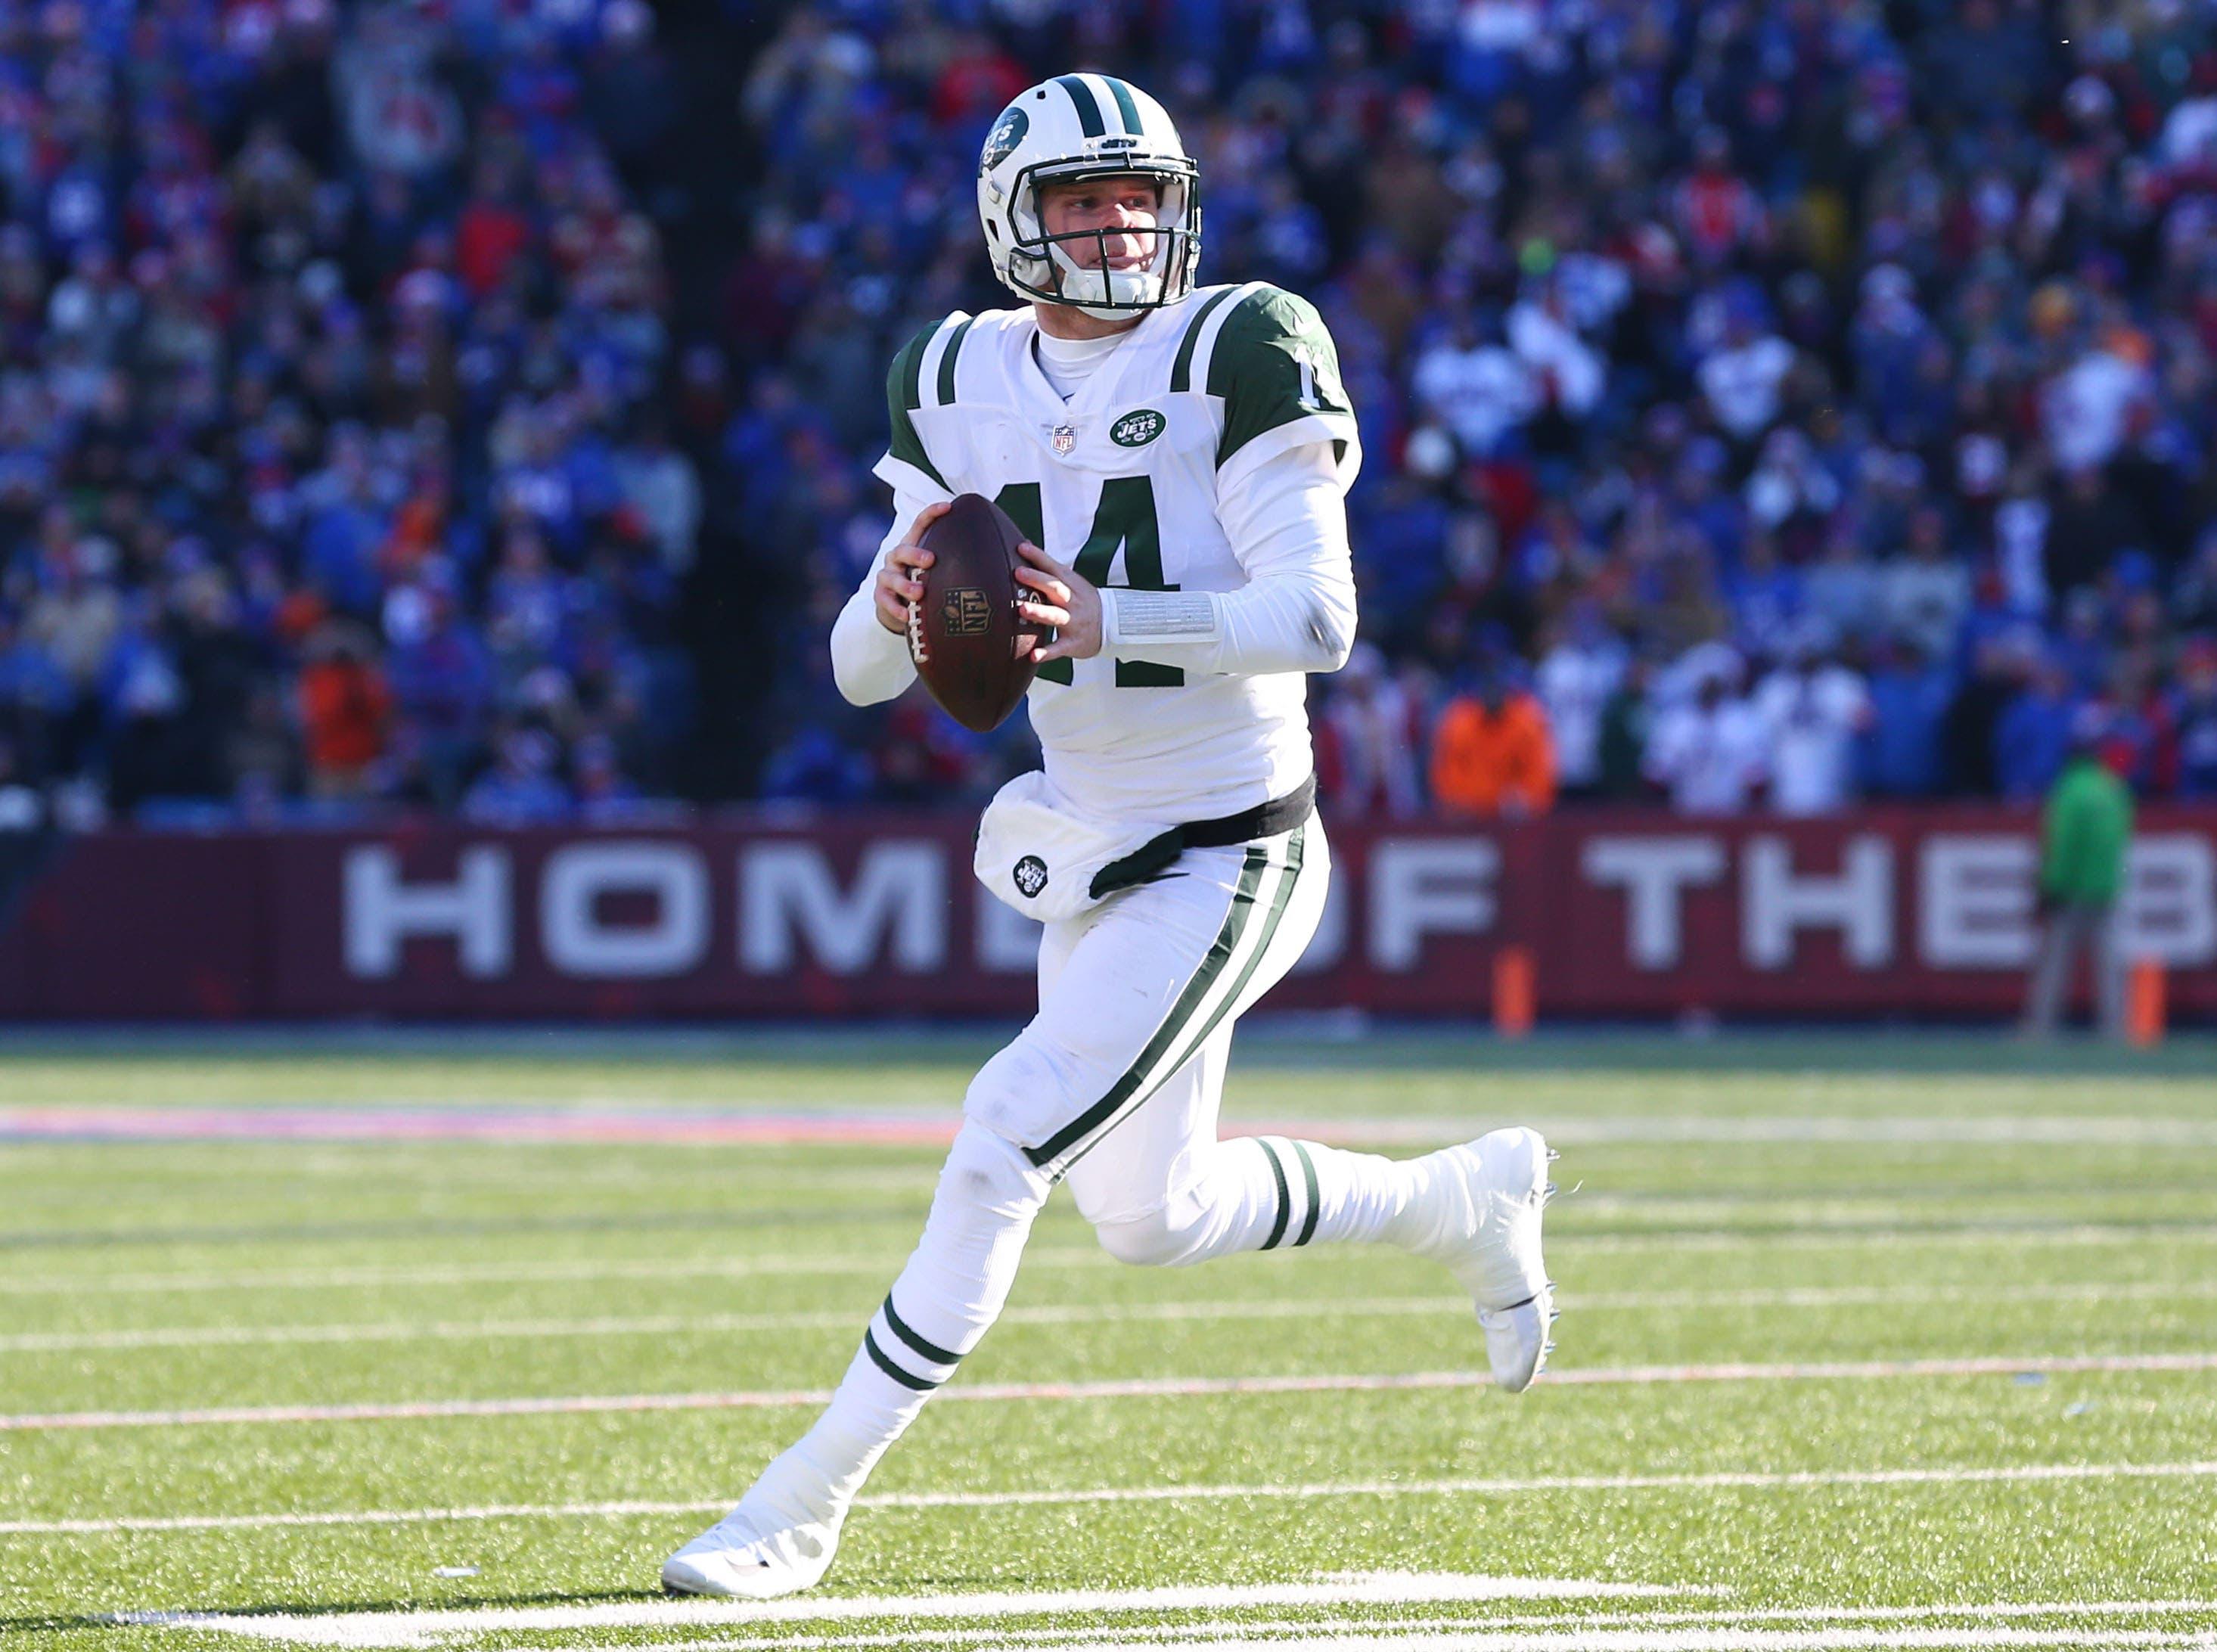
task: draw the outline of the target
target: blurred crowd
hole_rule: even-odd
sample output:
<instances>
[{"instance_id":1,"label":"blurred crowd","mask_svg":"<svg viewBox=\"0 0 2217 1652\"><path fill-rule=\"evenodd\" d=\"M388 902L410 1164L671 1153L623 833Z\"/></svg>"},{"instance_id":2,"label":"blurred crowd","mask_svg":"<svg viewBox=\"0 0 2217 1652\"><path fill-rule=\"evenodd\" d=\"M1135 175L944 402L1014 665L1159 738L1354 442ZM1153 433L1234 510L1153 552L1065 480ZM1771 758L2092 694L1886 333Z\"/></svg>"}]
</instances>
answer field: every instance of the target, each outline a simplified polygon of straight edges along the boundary
<instances>
[{"instance_id":1,"label":"blurred crowd","mask_svg":"<svg viewBox=\"0 0 2217 1652\"><path fill-rule=\"evenodd\" d=\"M1572 797L1665 798L1685 811L1828 811L1862 797L2038 797L2082 739L2146 797L2217 793L2217 0L855 0L655 9L639 0L0 0L0 820L319 818L406 805L509 822L629 818L679 798L936 803L980 795L1031 757L1022 727L973 736L921 698L857 713L831 689L823 639L884 532L885 366L924 320L1010 302L985 264L972 187L981 136L1016 90L1074 65L1114 67L1164 98L1202 165L1205 282L1267 278L1312 296L1330 322L1363 430L1368 464L1349 502L1364 638L1349 670L1311 691L1326 795L1341 810L1529 814Z\"/></svg>"},{"instance_id":2,"label":"blurred crowd","mask_svg":"<svg viewBox=\"0 0 2217 1652\"><path fill-rule=\"evenodd\" d=\"M2209 466L2217 325L2217 8L2204 0L1504 0L1242 5L819 8L793 17L748 77L742 105L766 138L769 174L732 294L752 407L738 442L763 510L815 534L812 622L794 634L786 727L763 783L783 795L920 798L988 787L1022 757L1021 739L983 743L912 705L892 721L843 715L821 689L817 638L882 527L880 502L856 480L880 440L879 370L907 331L949 308L994 306L968 205L976 139L1007 96L1052 65L1097 62L1143 82L1168 102L1202 165L1206 281L1265 277L1312 296L1330 322L1365 436L1368 467L1349 502L1365 642L1348 671L1312 685L1326 795L1349 811L1534 811L1564 797L1667 798L1682 809L1825 811L1863 796L2040 796L2090 721L2109 760L2145 795L2217 795L2217 498Z\"/></svg>"},{"instance_id":3,"label":"blurred crowd","mask_svg":"<svg viewBox=\"0 0 2217 1652\"><path fill-rule=\"evenodd\" d=\"M667 776L688 724L691 671L671 616L696 546L701 482L659 412L670 364L669 295L656 225L626 194L614 157L652 131L629 102L655 80L654 15L642 0L540 8L502 4L337 8L326 0L52 0L0 5L0 811L13 821L341 816L386 801L520 822L622 809Z\"/></svg>"}]
</instances>

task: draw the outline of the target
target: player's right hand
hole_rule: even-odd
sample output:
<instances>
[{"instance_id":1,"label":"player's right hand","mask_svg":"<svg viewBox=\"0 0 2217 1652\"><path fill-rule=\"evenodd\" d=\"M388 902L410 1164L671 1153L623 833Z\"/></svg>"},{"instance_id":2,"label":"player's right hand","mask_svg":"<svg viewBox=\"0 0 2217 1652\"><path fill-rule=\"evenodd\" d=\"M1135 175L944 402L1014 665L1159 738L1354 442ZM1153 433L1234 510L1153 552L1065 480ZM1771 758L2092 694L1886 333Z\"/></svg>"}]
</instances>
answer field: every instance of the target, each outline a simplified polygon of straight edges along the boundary
<instances>
[{"instance_id":1,"label":"player's right hand","mask_svg":"<svg viewBox=\"0 0 2217 1652\"><path fill-rule=\"evenodd\" d=\"M896 634L906 636L909 606L923 600L925 590L914 573L932 566L933 555L918 543L924 530L951 508L952 500L929 505L917 514L879 570L874 589L875 612L882 626Z\"/></svg>"}]
</instances>

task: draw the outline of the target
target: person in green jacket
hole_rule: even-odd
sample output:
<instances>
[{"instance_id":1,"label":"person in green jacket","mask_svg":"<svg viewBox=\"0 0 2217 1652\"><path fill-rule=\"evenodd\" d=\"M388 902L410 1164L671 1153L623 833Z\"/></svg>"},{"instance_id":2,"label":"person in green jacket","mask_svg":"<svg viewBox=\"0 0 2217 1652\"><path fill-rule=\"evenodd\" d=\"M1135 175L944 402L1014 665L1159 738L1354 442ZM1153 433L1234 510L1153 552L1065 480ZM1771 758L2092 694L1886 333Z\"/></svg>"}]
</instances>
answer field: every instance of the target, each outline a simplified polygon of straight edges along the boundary
<instances>
[{"instance_id":1,"label":"person in green jacket","mask_svg":"<svg viewBox=\"0 0 2217 1652\"><path fill-rule=\"evenodd\" d=\"M2086 707L2073 722L2071 752L2044 804L2039 898L2044 929L2033 969L2025 1014L2025 1030L2038 1036L2051 1034L2060 1021L2078 956L2084 950L2090 954L2103 1030L2115 1037L2125 1031L2125 966L2119 938L2116 909L2133 830L2134 801L2127 786L2097 756L2104 724L2098 710Z\"/></svg>"}]
</instances>

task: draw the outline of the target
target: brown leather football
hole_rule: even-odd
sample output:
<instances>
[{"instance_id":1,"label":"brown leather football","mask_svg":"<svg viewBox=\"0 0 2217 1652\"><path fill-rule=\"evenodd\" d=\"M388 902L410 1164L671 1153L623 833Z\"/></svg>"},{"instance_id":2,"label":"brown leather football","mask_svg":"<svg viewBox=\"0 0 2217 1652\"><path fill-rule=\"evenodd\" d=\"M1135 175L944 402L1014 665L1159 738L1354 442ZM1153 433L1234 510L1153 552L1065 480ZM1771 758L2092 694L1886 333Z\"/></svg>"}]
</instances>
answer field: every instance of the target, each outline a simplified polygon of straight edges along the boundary
<instances>
[{"instance_id":1,"label":"brown leather football","mask_svg":"<svg viewBox=\"0 0 2217 1652\"><path fill-rule=\"evenodd\" d=\"M1016 569L1023 565L1016 549L1023 535L1004 511L981 495L967 493L955 497L949 510L925 529L919 543L933 554L934 563L918 575L926 596L911 608L907 640L920 678L940 705L966 727L982 732L997 727L1011 713L1036 674L1032 662L1014 657L1018 628Z\"/></svg>"}]
</instances>

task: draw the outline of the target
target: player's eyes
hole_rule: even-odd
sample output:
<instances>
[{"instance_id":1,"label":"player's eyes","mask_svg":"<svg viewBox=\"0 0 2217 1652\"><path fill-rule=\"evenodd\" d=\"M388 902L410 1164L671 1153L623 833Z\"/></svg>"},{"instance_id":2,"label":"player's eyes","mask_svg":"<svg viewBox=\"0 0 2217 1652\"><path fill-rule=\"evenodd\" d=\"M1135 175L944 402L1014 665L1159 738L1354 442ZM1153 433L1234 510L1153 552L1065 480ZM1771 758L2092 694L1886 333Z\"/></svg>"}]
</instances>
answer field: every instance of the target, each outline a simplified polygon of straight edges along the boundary
<instances>
[{"instance_id":1,"label":"player's eyes","mask_svg":"<svg viewBox=\"0 0 2217 1652\"><path fill-rule=\"evenodd\" d=\"M1067 209L1080 212L1092 212L1101 210L1111 202L1098 195L1081 194L1065 197L1063 203ZM1152 210L1158 203L1152 192L1140 190L1115 198L1113 203L1133 210Z\"/></svg>"}]
</instances>

